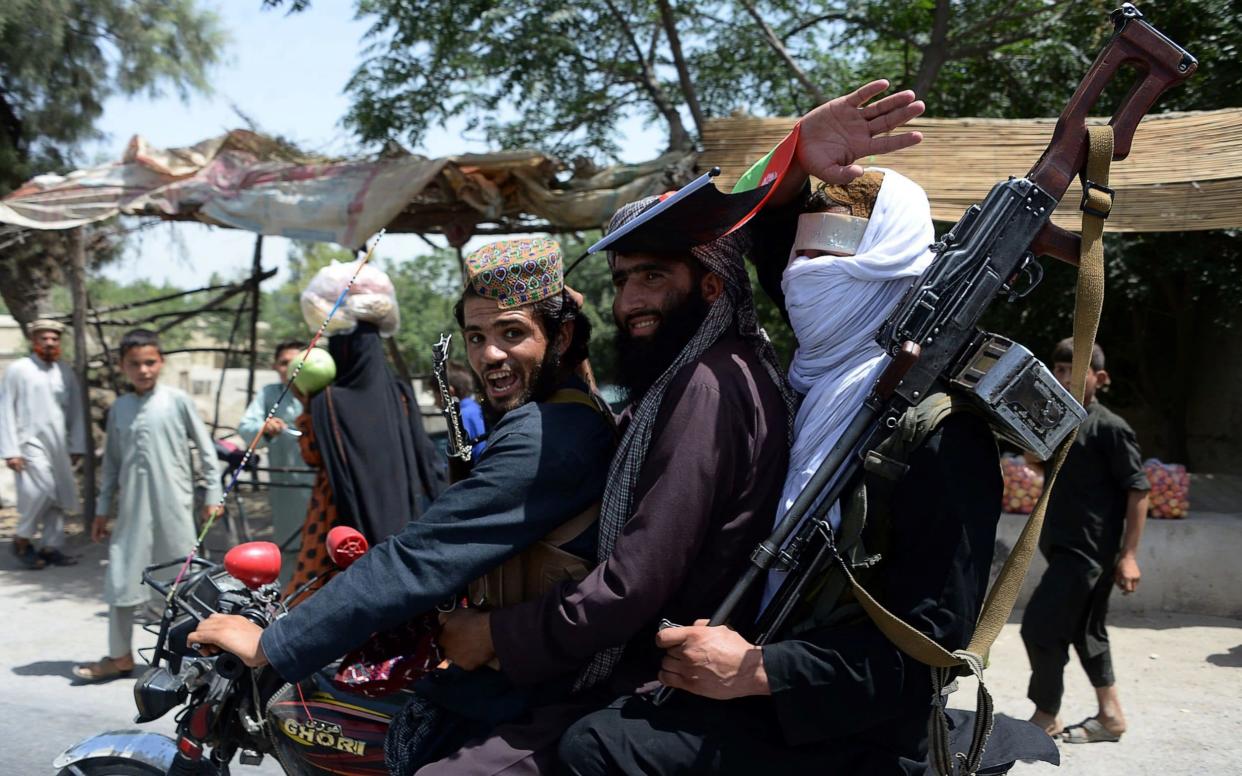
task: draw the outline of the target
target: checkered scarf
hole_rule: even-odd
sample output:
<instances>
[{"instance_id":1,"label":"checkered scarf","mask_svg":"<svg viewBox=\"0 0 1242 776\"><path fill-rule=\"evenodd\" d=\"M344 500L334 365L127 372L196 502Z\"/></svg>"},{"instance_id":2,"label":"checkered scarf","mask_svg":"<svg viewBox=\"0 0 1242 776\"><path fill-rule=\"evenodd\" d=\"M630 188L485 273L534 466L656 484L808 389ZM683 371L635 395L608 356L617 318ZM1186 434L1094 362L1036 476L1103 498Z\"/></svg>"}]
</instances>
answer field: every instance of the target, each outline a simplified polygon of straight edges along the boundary
<instances>
[{"instance_id":1,"label":"checkered scarf","mask_svg":"<svg viewBox=\"0 0 1242 776\"><path fill-rule=\"evenodd\" d=\"M750 232L744 228L709 243L692 248L690 252L704 267L720 276L725 284L725 291L711 306L703 322L685 347L646 392L632 414L631 419L612 461L601 504L597 558L601 564L608 559L625 524L631 516L635 492L652 436L655 422L667 387L682 369L696 362L731 327L754 348L769 375L781 392L788 409L789 433L792 438L792 421L796 412L796 397L790 389L766 333L759 327L750 284L744 263L744 255L750 246ZM620 658L624 645L618 645L596 654L576 682L575 690L591 687L607 678ZM629 222L657 201L655 196L625 205L615 213L608 227L609 233ZM609 252L610 265L616 256Z\"/></svg>"}]
</instances>

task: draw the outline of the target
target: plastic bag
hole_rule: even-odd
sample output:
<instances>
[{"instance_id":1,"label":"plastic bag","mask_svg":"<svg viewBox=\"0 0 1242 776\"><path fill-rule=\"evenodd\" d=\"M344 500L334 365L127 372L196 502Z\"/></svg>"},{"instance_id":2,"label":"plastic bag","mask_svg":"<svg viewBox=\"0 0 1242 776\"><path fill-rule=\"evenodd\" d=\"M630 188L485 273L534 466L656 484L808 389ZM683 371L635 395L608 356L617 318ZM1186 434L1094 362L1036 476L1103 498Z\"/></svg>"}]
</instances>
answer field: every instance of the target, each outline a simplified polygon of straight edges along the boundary
<instances>
[{"instance_id":1,"label":"plastic bag","mask_svg":"<svg viewBox=\"0 0 1242 776\"><path fill-rule=\"evenodd\" d=\"M1043 489L1044 479L1042 469L1028 464L1022 456L1004 455L1001 460L1004 488L1002 506L1003 512L1022 514L1030 514Z\"/></svg>"},{"instance_id":2,"label":"plastic bag","mask_svg":"<svg viewBox=\"0 0 1242 776\"><path fill-rule=\"evenodd\" d=\"M1154 458L1144 462L1144 470L1151 486L1148 515L1153 518L1170 519L1184 519L1189 513L1189 475L1184 465L1176 464L1166 464Z\"/></svg>"},{"instance_id":3,"label":"plastic bag","mask_svg":"<svg viewBox=\"0 0 1242 776\"><path fill-rule=\"evenodd\" d=\"M362 269L341 306L329 323L325 333L329 336L353 332L359 321L374 323L383 337L390 337L397 331L400 321L394 286L386 273L369 263ZM301 295L301 307L304 318L311 331L317 331L348 284L356 266L355 262L343 263L335 261L317 272Z\"/></svg>"}]
</instances>

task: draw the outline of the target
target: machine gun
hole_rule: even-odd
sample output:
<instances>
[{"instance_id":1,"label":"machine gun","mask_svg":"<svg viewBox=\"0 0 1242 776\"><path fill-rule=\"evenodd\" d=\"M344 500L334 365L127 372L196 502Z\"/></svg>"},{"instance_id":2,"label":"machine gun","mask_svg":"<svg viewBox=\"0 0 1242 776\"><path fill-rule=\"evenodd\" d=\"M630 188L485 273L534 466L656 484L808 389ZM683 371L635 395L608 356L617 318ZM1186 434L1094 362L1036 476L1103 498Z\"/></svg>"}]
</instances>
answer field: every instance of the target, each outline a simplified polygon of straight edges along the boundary
<instances>
[{"instance_id":1,"label":"machine gun","mask_svg":"<svg viewBox=\"0 0 1242 776\"><path fill-rule=\"evenodd\" d=\"M1126 158L1138 123L1164 91L1189 77L1197 67L1196 59L1145 21L1135 6L1126 4L1112 13L1115 30L1058 120L1050 145L1027 175L996 184L981 204L970 207L960 221L934 245L935 259L883 323L876 339L892 359L853 419L771 535L754 550L751 565L710 619L710 625L724 625L750 590L774 569L789 573L761 618L753 642L761 645L780 635L797 605L832 562L842 563L827 517L832 506L859 480L865 455L937 384L952 383L971 392L1004 435L1026 448L1047 455L1077 425L1083 411L1024 348L976 328L984 313L997 297L1021 298L1039 282L1043 273L1037 257L1045 254L1077 266L1081 239L1049 221L1074 175L1084 175L1082 210L1102 218L1111 204L1112 190L1083 174L1088 157L1087 115L1122 66L1131 66L1139 75L1110 120L1114 138L1112 160ZM1107 195L1102 209L1097 194Z\"/></svg>"}]
</instances>

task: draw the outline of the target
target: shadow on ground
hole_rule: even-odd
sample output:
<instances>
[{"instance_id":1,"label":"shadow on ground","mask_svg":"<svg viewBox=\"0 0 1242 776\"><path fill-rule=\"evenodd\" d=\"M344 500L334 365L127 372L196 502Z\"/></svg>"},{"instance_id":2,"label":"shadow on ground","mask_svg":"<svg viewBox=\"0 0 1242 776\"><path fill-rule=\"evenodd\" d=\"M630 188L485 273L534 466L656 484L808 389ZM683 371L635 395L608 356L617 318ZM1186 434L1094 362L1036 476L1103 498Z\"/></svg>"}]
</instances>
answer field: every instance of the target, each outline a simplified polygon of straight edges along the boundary
<instances>
[{"instance_id":1,"label":"shadow on ground","mask_svg":"<svg viewBox=\"0 0 1242 776\"><path fill-rule=\"evenodd\" d=\"M75 676L72 671L75 661L37 661L21 666L15 666L10 669L13 674L21 676L43 676L62 677L68 680L69 684L73 686L79 686L89 684L99 684L128 678L133 680L133 674L129 677L118 676L103 682L86 682Z\"/></svg>"},{"instance_id":2,"label":"shadow on ground","mask_svg":"<svg viewBox=\"0 0 1242 776\"><path fill-rule=\"evenodd\" d=\"M1221 653L1209 655L1206 659L1211 664L1223 667L1242 667L1242 644L1231 648L1225 653Z\"/></svg>"}]
</instances>

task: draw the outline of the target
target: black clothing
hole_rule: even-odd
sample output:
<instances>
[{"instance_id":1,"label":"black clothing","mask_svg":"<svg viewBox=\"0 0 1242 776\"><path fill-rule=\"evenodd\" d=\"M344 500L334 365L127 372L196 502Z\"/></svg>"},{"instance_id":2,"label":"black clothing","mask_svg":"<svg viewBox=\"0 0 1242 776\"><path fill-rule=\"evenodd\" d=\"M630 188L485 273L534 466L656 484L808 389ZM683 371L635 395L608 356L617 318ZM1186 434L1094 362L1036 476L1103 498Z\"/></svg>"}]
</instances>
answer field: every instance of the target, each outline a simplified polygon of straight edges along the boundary
<instances>
[{"instance_id":1,"label":"black clothing","mask_svg":"<svg viewBox=\"0 0 1242 776\"><path fill-rule=\"evenodd\" d=\"M571 725L561 739L558 754L561 773L577 776L601 776L618 773L740 774L746 776L769 774L816 774L820 776L868 776L890 772L882 762L878 771L868 742L844 738L792 747L781 741L779 727L758 698L719 702L680 693L662 707L655 707L644 698L623 698ZM1016 759L1060 763L1056 745L1043 731L1028 722L998 715L978 775L1005 774ZM966 751L973 731L973 713L950 709L947 714L950 727L949 742L952 752ZM906 762L915 773L930 774L929 768Z\"/></svg>"},{"instance_id":2,"label":"black clothing","mask_svg":"<svg viewBox=\"0 0 1242 776\"><path fill-rule=\"evenodd\" d=\"M1072 644L1094 687L1108 687L1115 682L1105 623L1130 490L1149 490L1135 435L1125 421L1094 400L1063 466L1059 472L1051 494L1040 547L1049 565L1027 604L1020 631L1033 669L1027 695L1042 712L1058 713L1064 686L1063 673Z\"/></svg>"},{"instance_id":3,"label":"black clothing","mask_svg":"<svg viewBox=\"0 0 1242 776\"><path fill-rule=\"evenodd\" d=\"M1059 713L1064 689L1064 668L1068 661L1068 647L1071 643L1093 687L1107 687L1115 684L1108 636L1105 626L1109 597L1114 586L1113 566L1104 567L1086 559L1077 553L1056 549L1049 560L1049 566L1027 606L1022 623L1022 635L1032 669L1027 695L1040 710L1053 714Z\"/></svg>"},{"instance_id":4,"label":"black clothing","mask_svg":"<svg viewBox=\"0 0 1242 776\"><path fill-rule=\"evenodd\" d=\"M490 433L489 444L467 479L450 486L420 519L410 521L400 533L374 547L315 594L265 630L261 646L274 669L289 682L298 680L362 643L374 632L389 629L433 608L443 600L596 503L601 496L614 444L612 425L594 408L574 403L531 403L505 414ZM565 546L566 551L590 557L597 537L594 527ZM583 389L580 381L568 386Z\"/></svg>"},{"instance_id":5,"label":"black clothing","mask_svg":"<svg viewBox=\"0 0 1242 776\"><path fill-rule=\"evenodd\" d=\"M589 729L616 726L614 736L638 735L626 751L679 753L671 760L659 759L661 772L675 772L678 766L735 772L762 764L768 772L795 772L813 762L816 773L921 774L926 755L931 693L930 669L902 653L861 613L846 624L812 630L798 638L771 643L762 648L772 696L717 702L699 698L681 699L711 722L702 727L662 724L657 716L621 729L613 709L588 716L581 724ZM895 614L951 651L966 646L973 631L988 581L1002 490L997 451L990 430L980 418L964 413L950 416L909 456L909 469L894 491L890 547L872 594ZM569 767L595 772L581 763L597 756L586 737L574 745L563 741L561 753ZM612 772L639 772L646 766L642 760L607 762ZM630 714L643 715L641 703L625 707Z\"/></svg>"},{"instance_id":6,"label":"black clothing","mask_svg":"<svg viewBox=\"0 0 1242 776\"><path fill-rule=\"evenodd\" d=\"M437 453L423 427L421 415L411 387L393 376L386 362L381 338L374 324L362 322L353 333L331 336L328 349L336 363L337 374L333 384L309 400L316 437L330 483L334 504L341 522L359 529L372 545L400 531L409 521L420 516L445 485L436 465Z\"/></svg>"},{"instance_id":7,"label":"black clothing","mask_svg":"<svg viewBox=\"0 0 1242 776\"><path fill-rule=\"evenodd\" d=\"M1087 417L1079 428L1075 441L1058 475L1050 498L1040 546L1046 557L1055 548L1077 552L1111 569L1124 531L1125 511L1130 490L1146 491L1150 488L1142 466L1141 456L1134 432L1124 420L1095 400L1087 408Z\"/></svg>"}]
</instances>

